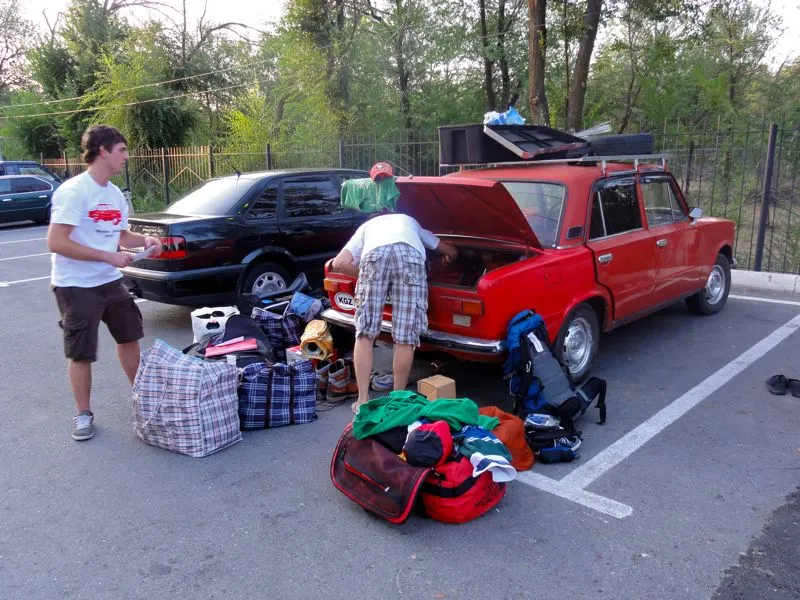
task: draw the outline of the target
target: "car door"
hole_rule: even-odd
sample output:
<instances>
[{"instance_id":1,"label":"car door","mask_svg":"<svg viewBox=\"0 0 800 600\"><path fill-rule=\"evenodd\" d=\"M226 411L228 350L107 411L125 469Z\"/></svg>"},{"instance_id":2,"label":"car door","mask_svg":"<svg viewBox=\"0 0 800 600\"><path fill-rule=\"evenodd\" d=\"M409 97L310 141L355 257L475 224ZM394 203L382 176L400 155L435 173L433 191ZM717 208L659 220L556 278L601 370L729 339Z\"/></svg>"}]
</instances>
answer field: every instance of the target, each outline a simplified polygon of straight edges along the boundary
<instances>
[{"instance_id":1,"label":"car door","mask_svg":"<svg viewBox=\"0 0 800 600\"><path fill-rule=\"evenodd\" d=\"M9 211L18 219L36 219L43 218L52 192L53 186L47 182L34 177L10 177L11 189L9 194L3 194L2 203L10 207Z\"/></svg>"},{"instance_id":2,"label":"car door","mask_svg":"<svg viewBox=\"0 0 800 600\"><path fill-rule=\"evenodd\" d=\"M281 187L282 208L280 228L286 245L304 269L322 268L326 260L336 255L346 243L364 217L357 211L341 207L339 186L329 174L325 172L284 178Z\"/></svg>"},{"instance_id":3,"label":"car door","mask_svg":"<svg viewBox=\"0 0 800 600\"><path fill-rule=\"evenodd\" d=\"M272 247L283 247L284 243L279 229L279 181L273 178L260 190L252 201L252 205L246 212L244 218L244 226L241 235L236 242L246 254L257 249Z\"/></svg>"},{"instance_id":4,"label":"car door","mask_svg":"<svg viewBox=\"0 0 800 600\"><path fill-rule=\"evenodd\" d=\"M594 186L590 218L590 232L588 246L593 251L597 281L610 290L613 300L614 321L623 320L645 310L651 305L655 279L655 256L650 232L643 227L639 198L634 177L619 177L601 181Z\"/></svg>"},{"instance_id":5,"label":"car door","mask_svg":"<svg viewBox=\"0 0 800 600\"><path fill-rule=\"evenodd\" d=\"M639 181L647 226L653 235L655 247L655 279L654 298L662 303L698 290L702 284L698 283L699 266L697 229L688 217L688 210L679 197L676 185L672 177L666 174L643 175Z\"/></svg>"}]
</instances>

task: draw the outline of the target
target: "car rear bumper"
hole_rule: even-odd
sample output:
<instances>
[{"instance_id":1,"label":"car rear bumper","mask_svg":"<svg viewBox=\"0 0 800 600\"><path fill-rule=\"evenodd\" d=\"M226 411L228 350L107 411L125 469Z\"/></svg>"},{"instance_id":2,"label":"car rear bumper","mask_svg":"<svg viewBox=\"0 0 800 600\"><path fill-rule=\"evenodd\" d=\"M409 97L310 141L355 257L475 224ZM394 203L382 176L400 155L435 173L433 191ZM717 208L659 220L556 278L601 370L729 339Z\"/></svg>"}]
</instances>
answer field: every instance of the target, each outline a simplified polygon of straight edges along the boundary
<instances>
[{"instance_id":1,"label":"car rear bumper","mask_svg":"<svg viewBox=\"0 0 800 600\"><path fill-rule=\"evenodd\" d=\"M477 338L433 330L429 330L420 336L420 342L427 349L458 353L464 355L474 355L483 359L489 358L500 357L505 350L503 341ZM331 324L355 331L355 318L353 314L340 312L333 309L326 309L321 314L321 318ZM392 331L392 325L390 321L382 320L381 329L382 334L390 335Z\"/></svg>"},{"instance_id":2,"label":"car rear bumper","mask_svg":"<svg viewBox=\"0 0 800 600\"><path fill-rule=\"evenodd\" d=\"M148 300L169 304L193 306L198 306L219 303L229 303L235 300L236 286L240 275L244 268L243 264L230 266L178 271L158 271L133 267L127 267L121 270L124 284L128 286L135 295Z\"/></svg>"}]
</instances>

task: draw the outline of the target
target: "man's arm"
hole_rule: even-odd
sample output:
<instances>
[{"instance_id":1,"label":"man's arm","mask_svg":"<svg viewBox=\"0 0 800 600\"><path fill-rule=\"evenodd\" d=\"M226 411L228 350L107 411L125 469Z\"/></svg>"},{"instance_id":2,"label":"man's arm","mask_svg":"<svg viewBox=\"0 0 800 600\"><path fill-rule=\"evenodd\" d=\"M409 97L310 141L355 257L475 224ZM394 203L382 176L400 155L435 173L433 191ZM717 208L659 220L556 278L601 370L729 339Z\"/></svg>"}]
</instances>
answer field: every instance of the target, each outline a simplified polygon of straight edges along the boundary
<instances>
[{"instance_id":1,"label":"man's arm","mask_svg":"<svg viewBox=\"0 0 800 600\"><path fill-rule=\"evenodd\" d=\"M47 240L50 251L72 259L86 261L104 262L121 269L127 266L133 261L133 255L121 252L109 252L88 247L74 241L69 237L74 227L73 225L51 223L48 230Z\"/></svg>"},{"instance_id":2,"label":"man's arm","mask_svg":"<svg viewBox=\"0 0 800 600\"><path fill-rule=\"evenodd\" d=\"M359 272L358 266L355 263L355 259L350 251L345 248L334 258L331 266L333 270L350 276L354 278L358 278Z\"/></svg>"},{"instance_id":3,"label":"man's arm","mask_svg":"<svg viewBox=\"0 0 800 600\"><path fill-rule=\"evenodd\" d=\"M456 246L451 243L440 240L439 243L435 249L436 252L442 254L442 264L448 265L454 262L458 256L458 252Z\"/></svg>"},{"instance_id":4,"label":"man's arm","mask_svg":"<svg viewBox=\"0 0 800 600\"><path fill-rule=\"evenodd\" d=\"M160 240L155 237L136 233L129 230L127 230L120 233L120 246L127 248L134 248L143 246L147 248L153 247L157 248L148 256L151 258L155 258L161 254L162 246Z\"/></svg>"}]
</instances>

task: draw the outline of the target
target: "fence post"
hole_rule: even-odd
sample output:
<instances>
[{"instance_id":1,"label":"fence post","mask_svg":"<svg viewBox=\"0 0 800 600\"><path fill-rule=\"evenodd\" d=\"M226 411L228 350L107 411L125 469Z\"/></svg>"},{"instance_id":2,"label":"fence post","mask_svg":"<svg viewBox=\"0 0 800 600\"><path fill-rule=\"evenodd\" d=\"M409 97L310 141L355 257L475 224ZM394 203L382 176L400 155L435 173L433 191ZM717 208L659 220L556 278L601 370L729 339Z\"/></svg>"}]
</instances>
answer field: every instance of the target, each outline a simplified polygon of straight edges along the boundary
<instances>
[{"instance_id":1,"label":"fence post","mask_svg":"<svg viewBox=\"0 0 800 600\"><path fill-rule=\"evenodd\" d=\"M344 144L343 140L340 139L338 143L339 161L339 168L344 168Z\"/></svg>"},{"instance_id":2,"label":"fence post","mask_svg":"<svg viewBox=\"0 0 800 600\"><path fill-rule=\"evenodd\" d=\"M761 209L755 255L754 267L755 271L761 271L766 228L768 217L772 175L778 125L774 122L770 127L763 189Z\"/></svg>"},{"instance_id":3,"label":"fence post","mask_svg":"<svg viewBox=\"0 0 800 600\"><path fill-rule=\"evenodd\" d=\"M65 151L62 151L62 155L64 162L64 178L66 179L70 178L70 174L69 165L66 153Z\"/></svg>"},{"instance_id":4,"label":"fence post","mask_svg":"<svg viewBox=\"0 0 800 600\"><path fill-rule=\"evenodd\" d=\"M271 144L267 142L265 151L266 157L266 166L267 170L272 170L272 164L273 160L272 157Z\"/></svg>"},{"instance_id":5,"label":"fence post","mask_svg":"<svg viewBox=\"0 0 800 600\"><path fill-rule=\"evenodd\" d=\"M686 173L684 180L684 184L683 191L684 195L688 194L689 189L692 175L693 160L695 147L695 143L693 138L690 138L688 150Z\"/></svg>"},{"instance_id":6,"label":"fence post","mask_svg":"<svg viewBox=\"0 0 800 600\"><path fill-rule=\"evenodd\" d=\"M208 146L208 168L209 178L214 178L214 166L213 147L210 143Z\"/></svg>"},{"instance_id":7,"label":"fence post","mask_svg":"<svg viewBox=\"0 0 800 600\"><path fill-rule=\"evenodd\" d=\"M161 157L162 167L164 179L164 191L165 205L168 205L170 201L169 178L169 166L167 158L167 154L166 149L162 147L161 150Z\"/></svg>"},{"instance_id":8,"label":"fence post","mask_svg":"<svg viewBox=\"0 0 800 600\"><path fill-rule=\"evenodd\" d=\"M130 193L131 191L130 184L129 163L130 158L129 160L126 160L125 165L124 171L125 179L125 186Z\"/></svg>"}]
</instances>

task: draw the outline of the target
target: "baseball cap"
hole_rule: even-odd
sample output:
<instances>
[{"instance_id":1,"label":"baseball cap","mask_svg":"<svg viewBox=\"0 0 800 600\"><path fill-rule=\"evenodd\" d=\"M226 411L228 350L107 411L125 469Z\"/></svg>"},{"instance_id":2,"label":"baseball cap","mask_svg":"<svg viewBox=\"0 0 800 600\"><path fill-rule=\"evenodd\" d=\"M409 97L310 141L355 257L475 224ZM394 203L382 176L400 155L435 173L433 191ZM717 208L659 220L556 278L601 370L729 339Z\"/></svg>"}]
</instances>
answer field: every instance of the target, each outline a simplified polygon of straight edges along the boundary
<instances>
[{"instance_id":1,"label":"baseball cap","mask_svg":"<svg viewBox=\"0 0 800 600\"><path fill-rule=\"evenodd\" d=\"M370 173L370 177L373 181L377 181L384 177L389 177L393 176L393 169L390 163L382 162L378 162L371 168Z\"/></svg>"}]
</instances>

